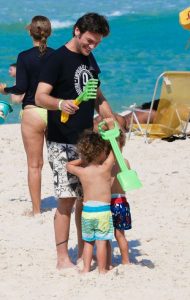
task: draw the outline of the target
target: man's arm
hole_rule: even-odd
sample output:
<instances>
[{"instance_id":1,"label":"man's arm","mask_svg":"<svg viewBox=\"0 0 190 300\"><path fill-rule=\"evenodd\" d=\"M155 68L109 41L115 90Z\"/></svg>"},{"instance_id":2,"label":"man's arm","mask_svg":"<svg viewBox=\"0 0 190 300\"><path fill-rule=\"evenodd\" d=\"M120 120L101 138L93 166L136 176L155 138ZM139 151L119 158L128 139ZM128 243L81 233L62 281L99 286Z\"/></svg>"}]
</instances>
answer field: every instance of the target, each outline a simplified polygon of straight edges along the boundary
<instances>
[{"instance_id":1,"label":"man's arm","mask_svg":"<svg viewBox=\"0 0 190 300\"><path fill-rule=\"evenodd\" d=\"M100 88L98 88L97 91L97 96L95 104L95 108L99 115L103 118L107 118L111 117L111 118L115 119L113 112L109 104L106 99L102 93Z\"/></svg>"},{"instance_id":2,"label":"man's arm","mask_svg":"<svg viewBox=\"0 0 190 300\"><path fill-rule=\"evenodd\" d=\"M38 85L35 97L35 101L37 105L45 108L49 110L59 110L59 109L69 114L74 114L76 110L80 109L73 103L73 100L66 100L62 101L60 107L59 106L59 102L64 99L59 99L52 96L49 94L52 92L53 86L49 84L42 82L41 81Z\"/></svg>"},{"instance_id":3,"label":"man's arm","mask_svg":"<svg viewBox=\"0 0 190 300\"><path fill-rule=\"evenodd\" d=\"M120 128L124 133L125 131L125 118L118 114L113 112L109 104L104 96L101 91L99 87L97 91L97 96L96 100L95 105L96 110L102 119L106 118L110 118L110 117L115 120L118 124ZM97 131L98 131L97 127L98 125L98 121L95 120L94 123L94 130Z\"/></svg>"}]
</instances>

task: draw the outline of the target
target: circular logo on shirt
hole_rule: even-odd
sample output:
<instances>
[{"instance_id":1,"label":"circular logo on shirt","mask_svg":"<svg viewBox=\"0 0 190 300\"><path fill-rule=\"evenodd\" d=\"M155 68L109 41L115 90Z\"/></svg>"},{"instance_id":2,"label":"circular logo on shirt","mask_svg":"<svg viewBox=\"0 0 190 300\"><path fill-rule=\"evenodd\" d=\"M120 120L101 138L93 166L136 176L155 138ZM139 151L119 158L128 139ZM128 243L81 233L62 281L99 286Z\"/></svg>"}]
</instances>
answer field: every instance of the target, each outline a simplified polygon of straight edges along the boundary
<instances>
[{"instance_id":1,"label":"circular logo on shirt","mask_svg":"<svg viewBox=\"0 0 190 300\"><path fill-rule=\"evenodd\" d=\"M74 83L77 94L79 95L83 92L84 88L87 83L89 79L93 78L93 76L89 69L87 69L87 66L82 64L77 69L74 76Z\"/></svg>"}]
</instances>

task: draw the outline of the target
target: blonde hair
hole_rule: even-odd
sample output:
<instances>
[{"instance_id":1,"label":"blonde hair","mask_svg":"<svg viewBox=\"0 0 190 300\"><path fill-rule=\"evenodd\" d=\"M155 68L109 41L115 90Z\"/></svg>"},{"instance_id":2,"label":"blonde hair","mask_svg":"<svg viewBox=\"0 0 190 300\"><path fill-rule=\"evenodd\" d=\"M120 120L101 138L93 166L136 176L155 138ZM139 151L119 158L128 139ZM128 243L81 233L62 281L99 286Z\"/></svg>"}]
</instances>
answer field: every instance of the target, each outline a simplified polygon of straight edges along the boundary
<instances>
[{"instance_id":1,"label":"blonde hair","mask_svg":"<svg viewBox=\"0 0 190 300\"><path fill-rule=\"evenodd\" d=\"M33 38L35 41L39 41L40 43L39 48L40 54L41 56L45 54L47 46L47 39L51 34L51 24L48 18L44 16L36 16L32 18L32 20L31 24L27 26L28 31L29 29L30 34Z\"/></svg>"}]
</instances>

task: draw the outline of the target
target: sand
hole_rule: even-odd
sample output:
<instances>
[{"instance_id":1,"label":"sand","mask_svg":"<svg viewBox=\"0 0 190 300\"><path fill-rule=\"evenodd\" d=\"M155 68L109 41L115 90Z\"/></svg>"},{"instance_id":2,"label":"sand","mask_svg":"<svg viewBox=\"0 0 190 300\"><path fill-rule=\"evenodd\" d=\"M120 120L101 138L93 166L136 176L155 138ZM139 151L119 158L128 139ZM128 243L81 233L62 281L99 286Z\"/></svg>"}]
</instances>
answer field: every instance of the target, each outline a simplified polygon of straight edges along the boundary
<instances>
[{"instance_id":1,"label":"sand","mask_svg":"<svg viewBox=\"0 0 190 300\"><path fill-rule=\"evenodd\" d=\"M119 251L116 241L112 241L114 262L117 266L106 275L98 275L97 268L84 277L74 272L56 270L56 256L54 240L53 219L56 207L56 200L54 196L51 171L47 161L46 149L44 149L45 164L43 170L42 197L42 207L44 211L41 216L33 218L26 215L26 211L32 208L27 186L26 173L26 158L20 134L20 124L16 125L0 125L0 263L0 299L7 300L17 299L26 300L59 299L63 300L84 299L107 299L111 300L130 299L138 300L147 299L161 300L190 299L190 201L190 158L190 139L174 141L170 143L165 141L157 140L150 144L145 144L141 137L134 137L128 141L124 150L124 156L128 158L133 169L137 171L143 185L142 189L127 193L131 207L133 223L133 229L127 232L127 237L129 242L131 266L122 266ZM74 215L72 215L71 230L69 244L69 250L71 257L75 262L77 253L76 232L74 221Z\"/></svg>"}]
</instances>

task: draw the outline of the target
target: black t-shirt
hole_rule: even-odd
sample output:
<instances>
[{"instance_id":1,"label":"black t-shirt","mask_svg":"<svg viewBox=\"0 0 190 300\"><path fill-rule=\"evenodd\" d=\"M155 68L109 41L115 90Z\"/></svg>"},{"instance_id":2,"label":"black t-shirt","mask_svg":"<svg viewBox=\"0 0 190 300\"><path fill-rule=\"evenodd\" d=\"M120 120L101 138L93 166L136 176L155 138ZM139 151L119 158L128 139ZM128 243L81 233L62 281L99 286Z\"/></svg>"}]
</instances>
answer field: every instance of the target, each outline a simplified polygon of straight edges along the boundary
<instances>
[{"instance_id":1,"label":"black t-shirt","mask_svg":"<svg viewBox=\"0 0 190 300\"><path fill-rule=\"evenodd\" d=\"M85 85L90 78L98 78L100 70L92 54L86 56L71 51L66 48L66 46L62 46L53 53L42 70L39 81L47 83L53 86L51 96L62 99L76 99L82 92ZM85 129L93 127L94 103L94 100L91 99L86 102L82 102L79 106L79 110L73 115L69 115L69 120L65 123L61 123L61 111L48 111L48 131L47 140L60 143L76 144L80 134Z\"/></svg>"},{"instance_id":2,"label":"black t-shirt","mask_svg":"<svg viewBox=\"0 0 190 300\"><path fill-rule=\"evenodd\" d=\"M34 47L30 49L22 52L18 55L16 71L16 85L12 87L8 87L4 89L6 93L11 93L17 95L25 94L22 105L23 109L26 105L35 105L35 93L37 88L39 75L42 67L54 50L51 48L47 47L47 51L44 55L40 56L39 48L38 47Z\"/></svg>"}]
</instances>

